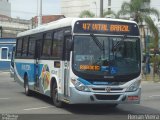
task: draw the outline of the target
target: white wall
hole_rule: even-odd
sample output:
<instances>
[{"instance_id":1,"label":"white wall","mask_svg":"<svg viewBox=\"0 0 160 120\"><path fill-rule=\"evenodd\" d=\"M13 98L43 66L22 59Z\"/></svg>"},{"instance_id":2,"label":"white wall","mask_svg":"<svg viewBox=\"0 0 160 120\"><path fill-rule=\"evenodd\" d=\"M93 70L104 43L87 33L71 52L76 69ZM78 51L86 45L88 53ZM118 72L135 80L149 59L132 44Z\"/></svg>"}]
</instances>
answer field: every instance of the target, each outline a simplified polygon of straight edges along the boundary
<instances>
[{"instance_id":1,"label":"white wall","mask_svg":"<svg viewBox=\"0 0 160 120\"><path fill-rule=\"evenodd\" d=\"M86 10L92 11L95 15L96 13L98 17L100 14L100 0L61 0L61 14L63 14L67 17L78 17L81 12L81 11ZM111 0L111 10L115 11L116 12L120 10L121 6L121 5L123 2L124 1L131 1L129 0ZM104 2L104 7L103 5L104 10L108 10L108 0L103 0Z\"/></svg>"},{"instance_id":2,"label":"white wall","mask_svg":"<svg viewBox=\"0 0 160 120\"><path fill-rule=\"evenodd\" d=\"M7 3L7 0L0 0L0 15L4 15L10 17L11 17L11 5L8 1Z\"/></svg>"},{"instance_id":3,"label":"white wall","mask_svg":"<svg viewBox=\"0 0 160 120\"><path fill-rule=\"evenodd\" d=\"M78 17L81 12L81 11L85 10L89 10L96 14L96 12L98 17L100 13L100 0L61 0L61 13L63 14L67 17ZM121 8L121 6L124 1L128 2L131 0L111 0L111 6L108 7L108 0L103 0L104 2L104 10L108 10L108 8L112 8L110 9L116 12L118 12ZM160 0L151 0L150 6L155 8L159 10L160 12ZM96 1L96 5L95 3ZM97 7L97 11L96 9Z\"/></svg>"}]
</instances>

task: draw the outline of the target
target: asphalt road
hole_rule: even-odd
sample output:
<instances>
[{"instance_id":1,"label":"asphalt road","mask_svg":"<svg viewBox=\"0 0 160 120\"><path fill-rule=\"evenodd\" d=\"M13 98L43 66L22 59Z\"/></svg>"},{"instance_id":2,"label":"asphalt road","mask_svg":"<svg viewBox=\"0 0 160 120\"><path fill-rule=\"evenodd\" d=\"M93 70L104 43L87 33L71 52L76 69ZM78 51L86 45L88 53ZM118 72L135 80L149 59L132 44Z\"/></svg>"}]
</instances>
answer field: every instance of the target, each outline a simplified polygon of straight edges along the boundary
<instances>
[{"instance_id":1,"label":"asphalt road","mask_svg":"<svg viewBox=\"0 0 160 120\"><path fill-rule=\"evenodd\" d=\"M107 120L108 119L113 120L117 119L120 120L129 119L133 119L134 115L140 115L137 117L141 117L144 119L149 119L145 117L147 116L145 115L154 115L151 117L155 117L154 120L156 119L160 120L160 83L146 82L142 82L142 96L141 103L137 105L136 104L130 105L132 104L126 105L120 105L116 108L109 108L105 105L72 105L68 106L67 104L64 108L57 108L53 106L51 101L50 98L45 96L34 93L32 97L25 96L23 87L17 83L13 80L14 79L9 77L9 73L6 73L0 72L0 119L5 120L6 115L11 115L8 117L17 117L15 116L10 116L13 115L18 115L19 120L28 120L28 118L36 120L43 120L47 118L50 119L56 120L61 118L66 120L70 120L74 119L79 120L84 118L81 116L85 116L85 119L89 120L90 119L94 120L103 119Z\"/></svg>"}]
</instances>

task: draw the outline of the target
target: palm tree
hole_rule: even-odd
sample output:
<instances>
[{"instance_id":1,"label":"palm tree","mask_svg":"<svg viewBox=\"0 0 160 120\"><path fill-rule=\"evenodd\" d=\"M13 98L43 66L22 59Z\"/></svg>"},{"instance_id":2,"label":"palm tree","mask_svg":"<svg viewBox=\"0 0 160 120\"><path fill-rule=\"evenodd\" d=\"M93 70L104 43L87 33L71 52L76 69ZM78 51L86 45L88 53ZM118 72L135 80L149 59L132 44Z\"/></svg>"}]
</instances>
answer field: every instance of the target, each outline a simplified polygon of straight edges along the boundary
<instances>
[{"instance_id":1,"label":"palm tree","mask_svg":"<svg viewBox=\"0 0 160 120\"><path fill-rule=\"evenodd\" d=\"M97 16L92 12L87 10L86 10L85 10L81 12L79 16L80 18L85 17L89 17L92 18ZM109 17L107 16L111 17L109 16L116 18L118 18L118 16L114 11L108 10L110 11L104 11L103 16L104 17Z\"/></svg>"},{"instance_id":2,"label":"palm tree","mask_svg":"<svg viewBox=\"0 0 160 120\"><path fill-rule=\"evenodd\" d=\"M86 10L85 10L81 12L79 16L81 18L86 17L90 17L91 18L95 17L95 14L93 12Z\"/></svg>"},{"instance_id":3,"label":"palm tree","mask_svg":"<svg viewBox=\"0 0 160 120\"><path fill-rule=\"evenodd\" d=\"M107 17L107 16L111 17L118 18L118 16L114 11L110 10L106 11L104 11L103 16L103 17Z\"/></svg>"},{"instance_id":4,"label":"palm tree","mask_svg":"<svg viewBox=\"0 0 160 120\"><path fill-rule=\"evenodd\" d=\"M158 33L159 33L157 28L153 21L149 15L153 15L157 17L159 21L159 19L160 15L158 10L154 8L145 7L144 4L146 2L150 2L150 0L132 0L129 2L123 2L122 7L121 5L121 9L118 13L119 18L121 16L128 15L132 18L140 25L142 26L140 26L139 26L141 30L142 32L143 30L143 34L145 37L145 33L144 26L142 25L143 23L144 21L146 25L150 30L151 32L154 36L154 49L157 50L158 50ZM156 61L154 61L154 67L155 67ZM154 69L154 76L155 74L155 68Z\"/></svg>"}]
</instances>

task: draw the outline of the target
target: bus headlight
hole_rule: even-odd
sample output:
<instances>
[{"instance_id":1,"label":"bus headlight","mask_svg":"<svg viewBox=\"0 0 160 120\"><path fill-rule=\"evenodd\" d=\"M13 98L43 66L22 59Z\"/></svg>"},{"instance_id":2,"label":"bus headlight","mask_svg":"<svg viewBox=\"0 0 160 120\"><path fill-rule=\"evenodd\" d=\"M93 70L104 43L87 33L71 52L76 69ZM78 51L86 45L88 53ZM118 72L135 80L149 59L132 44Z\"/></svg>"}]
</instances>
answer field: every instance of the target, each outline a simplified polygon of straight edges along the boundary
<instances>
[{"instance_id":1,"label":"bus headlight","mask_svg":"<svg viewBox=\"0 0 160 120\"><path fill-rule=\"evenodd\" d=\"M77 90L82 91L89 92L90 91L89 88L79 81L75 79L71 79L71 81Z\"/></svg>"},{"instance_id":2,"label":"bus headlight","mask_svg":"<svg viewBox=\"0 0 160 120\"><path fill-rule=\"evenodd\" d=\"M127 88L126 92L132 92L136 91L139 87L141 82L141 80L139 80L133 83Z\"/></svg>"}]
</instances>

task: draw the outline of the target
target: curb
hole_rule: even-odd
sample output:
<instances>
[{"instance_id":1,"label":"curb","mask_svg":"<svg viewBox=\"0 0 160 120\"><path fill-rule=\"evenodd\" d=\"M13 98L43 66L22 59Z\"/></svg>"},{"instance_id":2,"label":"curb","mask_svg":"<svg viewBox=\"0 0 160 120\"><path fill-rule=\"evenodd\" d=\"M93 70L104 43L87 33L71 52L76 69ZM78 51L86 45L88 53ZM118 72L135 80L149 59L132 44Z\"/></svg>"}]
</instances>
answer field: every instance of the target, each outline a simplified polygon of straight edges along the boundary
<instances>
[{"instance_id":1,"label":"curb","mask_svg":"<svg viewBox=\"0 0 160 120\"><path fill-rule=\"evenodd\" d=\"M146 81L142 80L142 83L156 83L160 84L160 81Z\"/></svg>"},{"instance_id":2,"label":"curb","mask_svg":"<svg viewBox=\"0 0 160 120\"><path fill-rule=\"evenodd\" d=\"M0 71L0 74L9 74L11 72L7 71Z\"/></svg>"}]
</instances>

